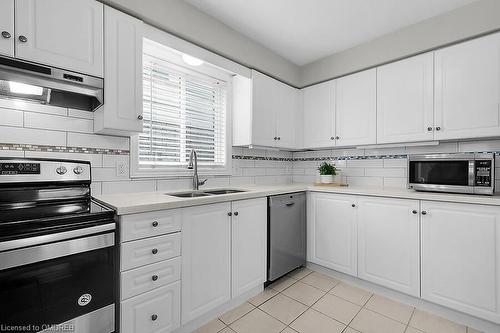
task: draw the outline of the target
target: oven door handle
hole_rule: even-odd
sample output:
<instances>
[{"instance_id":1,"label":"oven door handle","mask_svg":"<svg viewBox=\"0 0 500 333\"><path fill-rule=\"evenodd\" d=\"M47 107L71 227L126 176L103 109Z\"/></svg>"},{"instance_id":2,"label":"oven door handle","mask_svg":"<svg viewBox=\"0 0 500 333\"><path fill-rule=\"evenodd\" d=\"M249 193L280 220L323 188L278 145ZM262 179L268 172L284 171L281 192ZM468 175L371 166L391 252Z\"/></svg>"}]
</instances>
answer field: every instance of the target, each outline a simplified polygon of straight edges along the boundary
<instances>
[{"instance_id":1,"label":"oven door handle","mask_svg":"<svg viewBox=\"0 0 500 333\"><path fill-rule=\"evenodd\" d=\"M61 232L31 237L23 238L2 242L0 242L0 252L5 251L27 247L47 243L55 242L67 239L75 238L98 233L109 231L115 229L115 223L107 223L107 224Z\"/></svg>"},{"instance_id":2,"label":"oven door handle","mask_svg":"<svg viewBox=\"0 0 500 333\"><path fill-rule=\"evenodd\" d=\"M56 258L104 248L114 246L115 242L114 232L107 233L78 238L45 244L2 252L0 254L0 270L2 270L34 263Z\"/></svg>"}]
</instances>

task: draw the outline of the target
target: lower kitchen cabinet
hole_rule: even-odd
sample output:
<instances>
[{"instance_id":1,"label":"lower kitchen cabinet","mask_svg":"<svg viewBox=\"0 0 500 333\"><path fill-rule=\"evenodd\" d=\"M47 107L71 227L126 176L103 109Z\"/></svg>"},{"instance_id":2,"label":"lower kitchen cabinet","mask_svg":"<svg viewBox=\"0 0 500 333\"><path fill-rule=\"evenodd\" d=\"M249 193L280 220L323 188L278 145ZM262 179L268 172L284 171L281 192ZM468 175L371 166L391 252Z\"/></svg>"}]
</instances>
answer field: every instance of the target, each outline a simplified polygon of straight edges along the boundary
<instances>
[{"instance_id":1,"label":"lower kitchen cabinet","mask_svg":"<svg viewBox=\"0 0 500 333\"><path fill-rule=\"evenodd\" d=\"M307 260L314 263L351 275L357 275L357 220L356 197L351 195L342 195L322 193L311 193L308 195L307 222Z\"/></svg>"},{"instance_id":2,"label":"lower kitchen cabinet","mask_svg":"<svg viewBox=\"0 0 500 333\"><path fill-rule=\"evenodd\" d=\"M236 297L241 295L262 284L266 281L267 243L267 198L259 198L250 200L236 201L232 203L232 297Z\"/></svg>"},{"instance_id":3,"label":"lower kitchen cabinet","mask_svg":"<svg viewBox=\"0 0 500 333\"><path fill-rule=\"evenodd\" d=\"M191 207L183 209L182 218L182 324L186 323L231 299L231 202L222 203Z\"/></svg>"},{"instance_id":4,"label":"lower kitchen cabinet","mask_svg":"<svg viewBox=\"0 0 500 333\"><path fill-rule=\"evenodd\" d=\"M140 295L129 299L121 303L121 333L165 333L173 331L180 326L180 281L171 284Z\"/></svg>"},{"instance_id":5,"label":"lower kitchen cabinet","mask_svg":"<svg viewBox=\"0 0 500 333\"><path fill-rule=\"evenodd\" d=\"M495 322L500 324L500 207L479 205L422 201L422 255L421 259L422 271L422 298L467 313Z\"/></svg>"},{"instance_id":6,"label":"lower kitchen cabinet","mask_svg":"<svg viewBox=\"0 0 500 333\"><path fill-rule=\"evenodd\" d=\"M357 211L358 223L358 277L402 292L416 297L420 297L419 242L419 200L413 200L360 196L357 201L358 205Z\"/></svg>"}]
</instances>

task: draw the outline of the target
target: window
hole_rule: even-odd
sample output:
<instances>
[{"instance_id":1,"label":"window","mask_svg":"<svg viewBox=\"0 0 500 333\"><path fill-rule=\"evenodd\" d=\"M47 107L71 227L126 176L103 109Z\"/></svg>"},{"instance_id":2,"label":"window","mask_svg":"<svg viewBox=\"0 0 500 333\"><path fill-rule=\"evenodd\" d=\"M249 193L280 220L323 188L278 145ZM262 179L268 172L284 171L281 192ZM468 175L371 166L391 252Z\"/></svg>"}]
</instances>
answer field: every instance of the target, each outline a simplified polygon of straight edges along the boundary
<instances>
[{"instance_id":1,"label":"window","mask_svg":"<svg viewBox=\"0 0 500 333\"><path fill-rule=\"evenodd\" d=\"M143 132L135 140L135 147L137 155L137 174L154 175L178 175L188 172L187 166L191 150L196 149L200 173L213 174L227 173L228 166L227 125L228 74L225 81L212 75L214 69L196 71L179 65L170 49L152 42L145 42L143 58Z\"/></svg>"}]
</instances>

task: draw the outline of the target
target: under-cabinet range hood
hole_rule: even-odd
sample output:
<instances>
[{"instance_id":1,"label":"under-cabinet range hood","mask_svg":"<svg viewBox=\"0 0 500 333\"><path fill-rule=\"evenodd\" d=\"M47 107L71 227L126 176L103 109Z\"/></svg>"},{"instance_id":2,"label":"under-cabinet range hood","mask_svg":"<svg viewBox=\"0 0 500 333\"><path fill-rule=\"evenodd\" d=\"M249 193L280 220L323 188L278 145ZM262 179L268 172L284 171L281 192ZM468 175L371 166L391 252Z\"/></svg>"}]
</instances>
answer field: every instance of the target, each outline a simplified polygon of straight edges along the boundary
<instances>
[{"instance_id":1,"label":"under-cabinet range hood","mask_svg":"<svg viewBox=\"0 0 500 333\"><path fill-rule=\"evenodd\" d=\"M0 98L6 98L40 103L50 105L89 111L93 111L103 104L103 79L95 77L29 62L5 57L0 57Z\"/></svg>"}]
</instances>

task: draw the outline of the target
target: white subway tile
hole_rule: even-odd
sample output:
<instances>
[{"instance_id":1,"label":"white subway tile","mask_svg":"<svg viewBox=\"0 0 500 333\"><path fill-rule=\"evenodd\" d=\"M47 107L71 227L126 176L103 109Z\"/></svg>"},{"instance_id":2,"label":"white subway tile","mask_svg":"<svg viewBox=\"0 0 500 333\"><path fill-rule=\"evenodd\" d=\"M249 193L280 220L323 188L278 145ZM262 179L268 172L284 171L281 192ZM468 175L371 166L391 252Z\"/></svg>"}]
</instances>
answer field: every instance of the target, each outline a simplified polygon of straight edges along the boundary
<instances>
[{"instance_id":1,"label":"white subway tile","mask_svg":"<svg viewBox=\"0 0 500 333\"><path fill-rule=\"evenodd\" d=\"M406 177L406 169L404 168L366 168L365 171L365 176L369 176L390 177L396 177L402 178Z\"/></svg>"},{"instance_id":2,"label":"white subway tile","mask_svg":"<svg viewBox=\"0 0 500 333\"><path fill-rule=\"evenodd\" d=\"M130 139L126 137L122 137L102 135L89 134L77 133L68 133L68 146L73 147L84 147L95 148L108 149L129 150L130 144L129 145Z\"/></svg>"},{"instance_id":3,"label":"white subway tile","mask_svg":"<svg viewBox=\"0 0 500 333\"><path fill-rule=\"evenodd\" d=\"M64 152L56 152L34 151L26 151L24 156L31 158L38 158L61 159L76 160L89 161L92 167L102 167L102 163L103 155L99 154L70 153Z\"/></svg>"},{"instance_id":4,"label":"white subway tile","mask_svg":"<svg viewBox=\"0 0 500 333\"><path fill-rule=\"evenodd\" d=\"M117 167L117 163L119 162L124 163L127 168L128 168L130 161L130 156L128 155L119 155L103 154L103 159L102 166L105 167Z\"/></svg>"},{"instance_id":5,"label":"white subway tile","mask_svg":"<svg viewBox=\"0 0 500 333\"><path fill-rule=\"evenodd\" d=\"M102 194L126 193L141 192L152 192L156 190L156 184L155 180L134 180L132 181L126 181L106 182L102 182Z\"/></svg>"},{"instance_id":6,"label":"white subway tile","mask_svg":"<svg viewBox=\"0 0 500 333\"><path fill-rule=\"evenodd\" d=\"M399 155L406 154L406 150L405 147L399 147L395 148L381 148L365 149L365 156L370 156L389 155Z\"/></svg>"},{"instance_id":7,"label":"white subway tile","mask_svg":"<svg viewBox=\"0 0 500 333\"><path fill-rule=\"evenodd\" d=\"M352 177L361 176L365 176L365 169L360 167L358 168L342 168L338 170L339 174L343 176Z\"/></svg>"},{"instance_id":8,"label":"white subway tile","mask_svg":"<svg viewBox=\"0 0 500 333\"><path fill-rule=\"evenodd\" d=\"M192 189L192 179L188 178L178 178L176 179L166 179L158 180L157 183L157 190L166 192L177 191L188 190Z\"/></svg>"},{"instance_id":9,"label":"white subway tile","mask_svg":"<svg viewBox=\"0 0 500 333\"><path fill-rule=\"evenodd\" d=\"M56 130L72 132L93 133L93 120L84 119L78 118L73 118L62 116L46 114L30 112L24 112L24 127L44 129Z\"/></svg>"},{"instance_id":10,"label":"white subway tile","mask_svg":"<svg viewBox=\"0 0 500 333\"><path fill-rule=\"evenodd\" d=\"M384 187L387 188L407 188L407 178L399 178L385 177L384 180Z\"/></svg>"},{"instance_id":11,"label":"white subway tile","mask_svg":"<svg viewBox=\"0 0 500 333\"><path fill-rule=\"evenodd\" d=\"M266 169L264 168L244 168L243 171L243 176L262 176L266 175Z\"/></svg>"},{"instance_id":12,"label":"white subway tile","mask_svg":"<svg viewBox=\"0 0 500 333\"><path fill-rule=\"evenodd\" d=\"M266 168L266 173L264 174L271 176L279 176L286 175L286 169L280 168Z\"/></svg>"},{"instance_id":13,"label":"white subway tile","mask_svg":"<svg viewBox=\"0 0 500 333\"><path fill-rule=\"evenodd\" d=\"M245 148L243 151L243 153L245 156L249 156L264 157L266 156L266 150L262 149L249 149Z\"/></svg>"},{"instance_id":14,"label":"white subway tile","mask_svg":"<svg viewBox=\"0 0 500 333\"><path fill-rule=\"evenodd\" d=\"M258 185L275 185L276 183L276 177L274 176L256 176L255 179L255 184Z\"/></svg>"},{"instance_id":15,"label":"white subway tile","mask_svg":"<svg viewBox=\"0 0 500 333\"><path fill-rule=\"evenodd\" d=\"M0 126L0 143L30 144L37 145L66 146L66 133L58 131L41 130L35 129L12 127L8 127Z\"/></svg>"},{"instance_id":16,"label":"white subway tile","mask_svg":"<svg viewBox=\"0 0 500 333\"><path fill-rule=\"evenodd\" d=\"M479 152L496 151L500 151L500 140L486 140L484 141L459 142L458 145L458 150L461 152Z\"/></svg>"},{"instance_id":17,"label":"white subway tile","mask_svg":"<svg viewBox=\"0 0 500 333\"><path fill-rule=\"evenodd\" d=\"M406 147L406 150L407 154L415 154L438 153L453 153L458 151L458 143L456 142L448 142L444 143L440 143L439 145L433 146L422 146Z\"/></svg>"},{"instance_id":18,"label":"white subway tile","mask_svg":"<svg viewBox=\"0 0 500 333\"><path fill-rule=\"evenodd\" d=\"M349 186L357 186L364 187L362 186L369 187L383 187L383 177L347 177L347 182Z\"/></svg>"},{"instance_id":19,"label":"white subway tile","mask_svg":"<svg viewBox=\"0 0 500 333\"><path fill-rule=\"evenodd\" d=\"M277 167L277 161L267 160L255 160L254 163L254 167L259 168L270 168Z\"/></svg>"},{"instance_id":20,"label":"white subway tile","mask_svg":"<svg viewBox=\"0 0 500 333\"><path fill-rule=\"evenodd\" d=\"M276 176L276 184L280 185L289 184L292 182L292 177L288 175L284 175L280 176Z\"/></svg>"},{"instance_id":21,"label":"white subway tile","mask_svg":"<svg viewBox=\"0 0 500 333\"><path fill-rule=\"evenodd\" d=\"M255 183L254 178L255 177L231 177L230 180L230 185L232 186L236 186L251 185Z\"/></svg>"},{"instance_id":22,"label":"white subway tile","mask_svg":"<svg viewBox=\"0 0 500 333\"><path fill-rule=\"evenodd\" d=\"M224 176L220 176L222 177L207 177L208 180L207 181L203 187L205 188L209 188L226 187L230 185L230 177Z\"/></svg>"},{"instance_id":23,"label":"white subway tile","mask_svg":"<svg viewBox=\"0 0 500 333\"><path fill-rule=\"evenodd\" d=\"M243 159L239 159L241 160L237 160L240 167L243 168L253 168L255 165L255 161L253 160Z\"/></svg>"},{"instance_id":24,"label":"white subway tile","mask_svg":"<svg viewBox=\"0 0 500 333\"><path fill-rule=\"evenodd\" d=\"M91 195L98 195L102 194L102 189L101 182L92 182L90 187L91 189Z\"/></svg>"},{"instance_id":25,"label":"white subway tile","mask_svg":"<svg viewBox=\"0 0 500 333\"><path fill-rule=\"evenodd\" d=\"M305 175L305 169L303 168L294 168L296 167L292 168L292 175Z\"/></svg>"},{"instance_id":26,"label":"white subway tile","mask_svg":"<svg viewBox=\"0 0 500 333\"><path fill-rule=\"evenodd\" d=\"M386 167L404 167L406 168L408 164L408 160L405 158L401 158L399 159L383 159L383 166Z\"/></svg>"},{"instance_id":27,"label":"white subway tile","mask_svg":"<svg viewBox=\"0 0 500 333\"><path fill-rule=\"evenodd\" d=\"M117 173L117 169L115 168L104 168L94 167L91 169L92 175L92 180L95 181L112 181L125 180L129 179L129 178L128 174L124 175L118 175Z\"/></svg>"},{"instance_id":28,"label":"white subway tile","mask_svg":"<svg viewBox=\"0 0 500 333\"><path fill-rule=\"evenodd\" d=\"M9 157L25 157L25 152L22 150L12 150L0 149L0 158Z\"/></svg>"},{"instance_id":29,"label":"white subway tile","mask_svg":"<svg viewBox=\"0 0 500 333\"><path fill-rule=\"evenodd\" d=\"M21 111L10 109L4 108L0 108L0 125L9 126L22 127L23 125L23 112Z\"/></svg>"},{"instance_id":30,"label":"white subway tile","mask_svg":"<svg viewBox=\"0 0 500 333\"><path fill-rule=\"evenodd\" d=\"M332 152L332 156L336 157L347 156L364 156L364 149L333 149Z\"/></svg>"},{"instance_id":31,"label":"white subway tile","mask_svg":"<svg viewBox=\"0 0 500 333\"><path fill-rule=\"evenodd\" d=\"M383 161L380 159L362 159L358 160L347 160L346 163L347 168L360 167L383 167Z\"/></svg>"},{"instance_id":32,"label":"white subway tile","mask_svg":"<svg viewBox=\"0 0 500 333\"><path fill-rule=\"evenodd\" d=\"M72 108L68 109L68 116L71 117L87 119L89 119L93 120L94 118L94 112L85 111L81 110L71 109Z\"/></svg>"},{"instance_id":33,"label":"white subway tile","mask_svg":"<svg viewBox=\"0 0 500 333\"><path fill-rule=\"evenodd\" d=\"M308 176L294 175L292 179L293 183L310 184L311 184L317 181L315 176Z\"/></svg>"},{"instance_id":34,"label":"white subway tile","mask_svg":"<svg viewBox=\"0 0 500 333\"><path fill-rule=\"evenodd\" d=\"M241 155L243 150L242 149L241 147L232 147L232 155Z\"/></svg>"},{"instance_id":35,"label":"white subway tile","mask_svg":"<svg viewBox=\"0 0 500 333\"><path fill-rule=\"evenodd\" d=\"M54 106L46 105L36 103L26 102L17 100L1 99L0 97L0 107L8 108L18 110L35 112L53 114L61 115L66 116L67 114L67 108L58 107Z\"/></svg>"}]
</instances>

